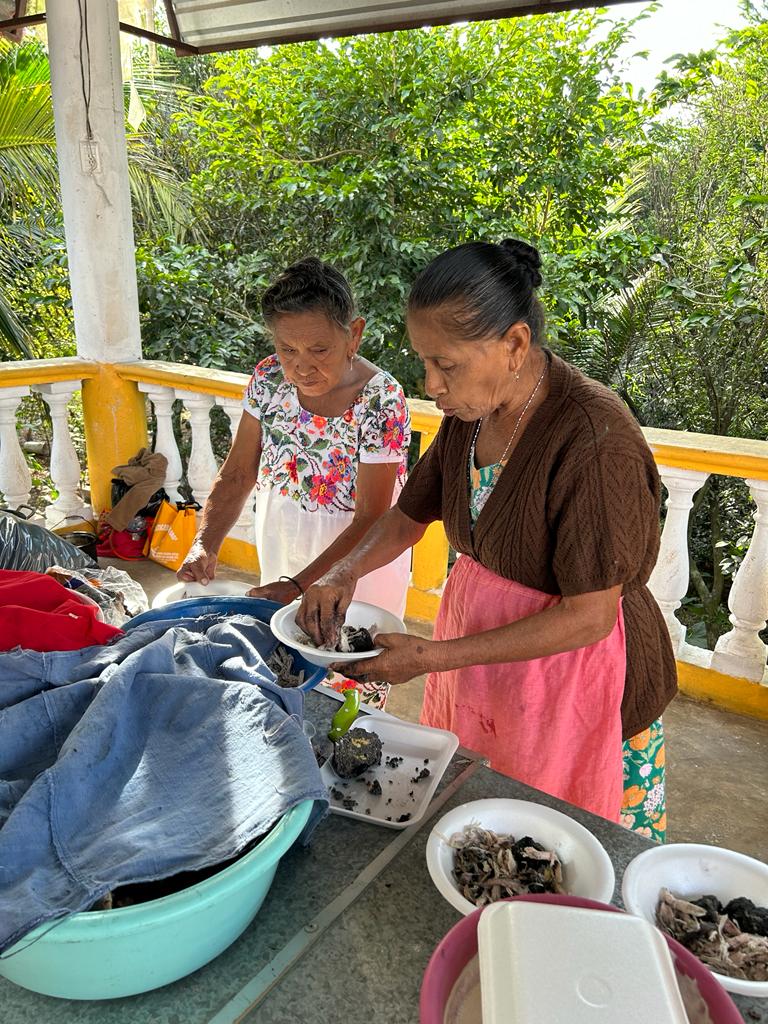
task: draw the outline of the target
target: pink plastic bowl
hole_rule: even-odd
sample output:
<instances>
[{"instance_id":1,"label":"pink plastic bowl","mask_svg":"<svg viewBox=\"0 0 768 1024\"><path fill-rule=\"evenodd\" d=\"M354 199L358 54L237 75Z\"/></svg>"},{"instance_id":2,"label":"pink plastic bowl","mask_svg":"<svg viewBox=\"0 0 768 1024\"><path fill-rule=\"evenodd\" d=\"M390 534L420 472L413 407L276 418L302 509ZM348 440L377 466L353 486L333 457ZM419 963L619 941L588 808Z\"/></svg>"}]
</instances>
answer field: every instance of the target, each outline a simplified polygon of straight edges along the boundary
<instances>
[{"instance_id":1,"label":"pink plastic bowl","mask_svg":"<svg viewBox=\"0 0 768 1024\"><path fill-rule=\"evenodd\" d=\"M433 952L423 978L420 997L420 1024L444 1024L445 1009L454 986L466 966L478 953L477 930L481 908L461 920L447 933ZM677 972L694 980L707 1007L713 1024L743 1024L743 1018L726 992L709 971L687 950L672 938L665 936L674 960ZM512 899L599 910L621 912L617 907L592 900L564 895L543 894L514 897Z\"/></svg>"}]
</instances>

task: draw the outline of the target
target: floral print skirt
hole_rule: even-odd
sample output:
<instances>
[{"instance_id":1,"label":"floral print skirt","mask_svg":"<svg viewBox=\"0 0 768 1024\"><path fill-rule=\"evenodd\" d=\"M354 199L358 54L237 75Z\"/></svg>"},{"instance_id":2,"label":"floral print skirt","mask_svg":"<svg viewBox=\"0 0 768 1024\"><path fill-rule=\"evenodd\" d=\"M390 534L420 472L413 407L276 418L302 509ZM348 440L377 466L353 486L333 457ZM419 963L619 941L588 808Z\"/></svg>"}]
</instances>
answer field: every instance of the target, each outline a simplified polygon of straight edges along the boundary
<instances>
[{"instance_id":1,"label":"floral print skirt","mask_svg":"<svg viewBox=\"0 0 768 1024\"><path fill-rule=\"evenodd\" d=\"M662 721L660 717L647 729L624 742L624 790L621 817L621 823L629 829L661 843L665 841L667 823L665 793L665 748Z\"/></svg>"}]
</instances>

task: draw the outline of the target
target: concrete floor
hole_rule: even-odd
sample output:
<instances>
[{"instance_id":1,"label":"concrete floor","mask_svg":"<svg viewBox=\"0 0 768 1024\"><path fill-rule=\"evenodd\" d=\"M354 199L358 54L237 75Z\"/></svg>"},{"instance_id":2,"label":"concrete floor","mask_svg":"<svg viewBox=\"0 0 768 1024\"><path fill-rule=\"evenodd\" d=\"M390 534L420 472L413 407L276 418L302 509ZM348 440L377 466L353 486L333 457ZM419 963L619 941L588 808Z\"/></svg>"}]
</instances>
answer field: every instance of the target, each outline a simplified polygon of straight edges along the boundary
<instances>
[{"instance_id":1,"label":"concrete floor","mask_svg":"<svg viewBox=\"0 0 768 1024\"><path fill-rule=\"evenodd\" d=\"M768 723L732 714L680 695L674 700L664 715L667 749L668 840L673 841L698 842L726 847L768 861ZM392 689L387 706L388 711L406 720L418 721L424 680L420 678ZM129 567L124 563L112 563L121 568L128 568L132 576L143 585L151 601L156 593L174 582L173 574L152 562L136 562ZM216 576L223 579L258 579L222 566ZM411 631L430 638L431 626L409 621Z\"/></svg>"}]
</instances>

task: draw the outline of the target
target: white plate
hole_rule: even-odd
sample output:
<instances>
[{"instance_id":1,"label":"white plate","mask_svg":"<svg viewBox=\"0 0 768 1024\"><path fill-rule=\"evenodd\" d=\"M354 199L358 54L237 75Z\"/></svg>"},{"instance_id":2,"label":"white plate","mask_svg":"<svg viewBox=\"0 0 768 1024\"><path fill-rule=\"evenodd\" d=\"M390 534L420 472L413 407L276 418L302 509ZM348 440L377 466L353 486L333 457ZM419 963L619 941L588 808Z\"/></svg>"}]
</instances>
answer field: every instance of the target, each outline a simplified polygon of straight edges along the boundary
<instances>
[{"instance_id":1,"label":"white plate","mask_svg":"<svg viewBox=\"0 0 768 1024\"><path fill-rule=\"evenodd\" d=\"M328 788L331 812L397 829L406 828L422 819L440 781L458 746L458 737L451 732L407 723L386 714L358 717L352 727L376 733L382 741L382 764L366 772L360 779L342 780L334 772L328 760L322 768L322 777ZM347 810L332 790L356 801L358 805ZM378 780L382 790L381 796L372 796L366 783ZM387 767L386 760L393 757L404 758L397 768ZM429 770L429 776L417 782L410 781L425 768ZM411 816L401 823L396 820L406 814Z\"/></svg>"},{"instance_id":2,"label":"white plate","mask_svg":"<svg viewBox=\"0 0 768 1024\"><path fill-rule=\"evenodd\" d=\"M383 649L377 648L372 651L356 653L344 653L320 650L315 647L299 642L298 637L301 631L294 620L301 603L297 600L275 612L270 621L271 632L287 647L299 652L310 663L325 667L334 663L350 663L381 654ZM377 633L407 633L404 622L387 610L360 601L352 601L346 613L345 624L368 629L375 625Z\"/></svg>"},{"instance_id":3,"label":"white plate","mask_svg":"<svg viewBox=\"0 0 768 1024\"><path fill-rule=\"evenodd\" d=\"M186 581L179 582L166 588L158 593L152 603L152 609L160 608L174 602L190 598L224 596L245 596L249 590L253 589L253 584L242 581L221 579L210 581L207 585Z\"/></svg>"},{"instance_id":4,"label":"white plate","mask_svg":"<svg viewBox=\"0 0 768 1024\"><path fill-rule=\"evenodd\" d=\"M759 906L768 907L768 865L742 854L726 849L706 845L680 843L654 847L637 856L627 865L622 882L622 898L628 911L654 923L660 890L665 887L675 895L687 899L713 894L724 904L740 896L747 897ZM751 981L727 977L712 971L716 978L727 991L754 998L768 998L768 982Z\"/></svg>"},{"instance_id":5,"label":"white plate","mask_svg":"<svg viewBox=\"0 0 768 1024\"><path fill-rule=\"evenodd\" d=\"M610 903L615 884L615 874L609 855L593 834L566 814L533 802L513 799L493 798L471 802L455 808L442 817L434 827L427 843L426 853L428 869L434 883L442 895L456 909L466 916L478 908L461 895L453 876L454 850L449 844L450 838L473 823L501 834L511 834L517 839L528 836L557 854L563 866L563 886L569 895Z\"/></svg>"}]
</instances>

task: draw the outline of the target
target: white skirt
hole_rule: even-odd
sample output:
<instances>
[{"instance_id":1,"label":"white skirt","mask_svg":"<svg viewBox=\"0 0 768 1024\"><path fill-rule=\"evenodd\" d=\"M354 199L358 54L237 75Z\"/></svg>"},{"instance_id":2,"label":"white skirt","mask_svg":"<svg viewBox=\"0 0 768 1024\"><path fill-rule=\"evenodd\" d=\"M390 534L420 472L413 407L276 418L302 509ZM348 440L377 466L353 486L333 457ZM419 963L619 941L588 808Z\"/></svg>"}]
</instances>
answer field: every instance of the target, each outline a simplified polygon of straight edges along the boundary
<instances>
[{"instance_id":1,"label":"white skirt","mask_svg":"<svg viewBox=\"0 0 768 1024\"><path fill-rule=\"evenodd\" d=\"M280 576L295 576L327 549L351 523L354 517L353 512L328 514L322 511L309 512L302 509L299 503L271 488L262 486L257 492L254 506L256 543L260 565L262 585L277 581ZM408 549L392 562L360 578L353 598L385 609L403 619L410 576L411 550Z\"/></svg>"}]
</instances>

